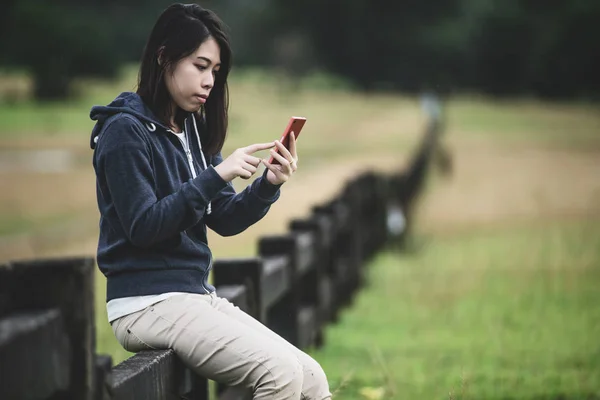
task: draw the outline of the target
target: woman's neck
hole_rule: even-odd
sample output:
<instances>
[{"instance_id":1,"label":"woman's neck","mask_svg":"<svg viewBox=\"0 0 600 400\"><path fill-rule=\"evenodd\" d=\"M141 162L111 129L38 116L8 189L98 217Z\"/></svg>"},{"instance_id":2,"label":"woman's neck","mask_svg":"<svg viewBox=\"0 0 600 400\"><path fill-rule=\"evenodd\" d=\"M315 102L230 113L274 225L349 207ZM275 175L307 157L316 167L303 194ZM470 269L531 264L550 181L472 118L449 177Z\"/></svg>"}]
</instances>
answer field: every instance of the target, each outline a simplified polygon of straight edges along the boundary
<instances>
[{"instance_id":1,"label":"woman's neck","mask_svg":"<svg viewBox=\"0 0 600 400\"><path fill-rule=\"evenodd\" d=\"M179 109L177 105L173 102L171 104L171 117L169 123L170 128L175 132L181 132L181 130L180 123L178 123L177 118L179 113Z\"/></svg>"},{"instance_id":2,"label":"woman's neck","mask_svg":"<svg viewBox=\"0 0 600 400\"><path fill-rule=\"evenodd\" d=\"M179 126L175 121L173 118L172 118L169 124L170 127L173 131L178 133L181 132L181 128Z\"/></svg>"}]
</instances>

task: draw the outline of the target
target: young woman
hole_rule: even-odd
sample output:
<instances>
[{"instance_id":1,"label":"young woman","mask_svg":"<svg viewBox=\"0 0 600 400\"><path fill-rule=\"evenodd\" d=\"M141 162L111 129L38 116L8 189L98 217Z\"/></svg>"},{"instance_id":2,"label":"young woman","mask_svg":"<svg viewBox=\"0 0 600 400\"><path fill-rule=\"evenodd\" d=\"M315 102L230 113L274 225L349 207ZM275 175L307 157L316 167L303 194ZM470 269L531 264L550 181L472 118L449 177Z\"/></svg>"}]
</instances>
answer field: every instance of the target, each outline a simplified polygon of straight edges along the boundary
<instances>
[{"instance_id":1,"label":"young woman","mask_svg":"<svg viewBox=\"0 0 600 400\"><path fill-rule=\"evenodd\" d=\"M107 279L108 316L117 340L128 351L172 348L185 363L200 375L230 385L244 385L253 389L254 399L331 399L326 376L317 362L217 294L207 280L212 263L212 254L207 244L206 227L224 236L238 234L262 218L279 196L279 188L296 172L298 159L295 142L291 140L289 152L280 142L254 144L238 149L224 160L220 154L227 128L227 79L231 64L230 44L221 22L215 14L196 5L175 4L165 10L151 32L142 60L137 93L123 93L107 106L92 108L91 118L98 121L92 132L93 163L97 179L97 197L100 214L100 231L97 262ZM263 163L266 172L242 192L236 194L230 182L236 178L249 179ZM280 164L274 165L252 154L268 148Z\"/></svg>"}]
</instances>

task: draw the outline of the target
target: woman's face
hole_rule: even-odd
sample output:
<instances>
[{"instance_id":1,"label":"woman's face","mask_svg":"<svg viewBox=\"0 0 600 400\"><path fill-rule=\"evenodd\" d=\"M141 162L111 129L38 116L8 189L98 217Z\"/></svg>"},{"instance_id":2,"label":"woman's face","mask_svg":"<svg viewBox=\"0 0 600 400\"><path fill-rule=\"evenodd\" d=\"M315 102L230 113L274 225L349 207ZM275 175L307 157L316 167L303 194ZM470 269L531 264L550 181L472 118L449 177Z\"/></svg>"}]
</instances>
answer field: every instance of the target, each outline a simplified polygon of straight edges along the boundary
<instances>
[{"instance_id":1,"label":"woman's face","mask_svg":"<svg viewBox=\"0 0 600 400\"><path fill-rule=\"evenodd\" d=\"M206 101L214 85L216 73L218 72L221 64L220 57L220 49L218 44L213 37L209 37L193 53L177 62L173 67L172 73L165 73L165 80L167 88L175 104L185 111L190 112L197 112Z\"/></svg>"}]
</instances>

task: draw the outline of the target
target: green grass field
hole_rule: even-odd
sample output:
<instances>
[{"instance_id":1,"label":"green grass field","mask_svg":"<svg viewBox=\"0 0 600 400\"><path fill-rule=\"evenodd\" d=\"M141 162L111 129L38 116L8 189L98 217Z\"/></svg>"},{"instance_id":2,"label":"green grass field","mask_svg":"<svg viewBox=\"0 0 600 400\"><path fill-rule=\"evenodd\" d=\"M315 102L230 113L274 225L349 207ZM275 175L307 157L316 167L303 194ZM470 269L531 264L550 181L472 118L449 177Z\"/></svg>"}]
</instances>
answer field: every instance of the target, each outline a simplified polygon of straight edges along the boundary
<instances>
[{"instance_id":1,"label":"green grass field","mask_svg":"<svg viewBox=\"0 0 600 400\"><path fill-rule=\"evenodd\" d=\"M327 328L325 348L311 352L327 371L336 399L438 399L549 400L600 399L600 162L600 114L596 105L550 104L529 100L499 101L482 98L464 97L452 99L447 106L447 144L455 162L450 180L433 179L424 199L409 253L384 252L368 266L368 283L336 324ZM301 169L284 190L281 198L265 219L242 235L231 238L210 237L216 258L253 255L258 236L283 230L287 220L309 210L321 193L330 193L363 166L397 168L419 140L424 121L416 98L386 94L365 95L345 90L342 85L313 77L294 98L281 97L280 83L263 73L243 71L232 76L231 128L224 155L237 147L276 138L290 115L305 115L310 118L301 140ZM64 249L47 249L35 240L35 232L59 221L74 220L96 225L97 214L88 140L93 123L88 117L90 105L108 103L119 91L132 90L135 72L128 68L119 82L78 82L82 97L70 103L33 104L27 101L0 107L0 151L54 147L72 149L85 161L70 173L38 174L23 172L0 173L0 239L31 233L26 253L9 253L25 257L70 254L94 255L97 231L66 245ZM104 277L98 272L96 283L97 350L112 355L115 364L130 356L117 343L106 320ZM318 86L328 82L335 90Z\"/></svg>"},{"instance_id":2,"label":"green grass field","mask_svg":"<svg viewBox=\"0 0 600 400\"><path fill-rule=\"evenodd\" d=\"M337 388L340 399L536 399L600 399L600 299L600 229L596 220L544 224L480 232L476 230L451 237L429 237L417 235L415 241L426 240L422 248L407 256L386 252L369 266L368 285L357 297L352 307L343 314L340 323L327 329L327 345L314 354L328 372L333 388Z\"/></svg>"}]
</instances>

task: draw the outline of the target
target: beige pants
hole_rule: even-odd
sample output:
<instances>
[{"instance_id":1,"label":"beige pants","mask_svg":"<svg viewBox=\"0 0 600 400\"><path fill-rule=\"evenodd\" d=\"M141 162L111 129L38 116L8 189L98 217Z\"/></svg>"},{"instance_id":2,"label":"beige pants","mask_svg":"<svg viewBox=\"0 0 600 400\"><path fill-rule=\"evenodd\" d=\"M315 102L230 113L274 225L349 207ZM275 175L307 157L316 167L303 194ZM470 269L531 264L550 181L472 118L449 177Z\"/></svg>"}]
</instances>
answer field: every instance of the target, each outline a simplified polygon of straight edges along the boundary
<instances>
[{"instance_id":1,"label":"beige pants","mask_svg":"<svg viewBox=\"0 0 600 400\"><path fill-rule=\"evenodd\" d=\"M185 364L201 376L232 386L242 385L253 389L253 399L294 400L306 399L315 400L331 399L327 379L323 370L316 361L228 301L213 294L208 295L192 294L176 295L138 312L119 318L111 324L118 342L127 350L133 352L149 349L163 349L172 348Z\"/></svg>"}]
</instances>

